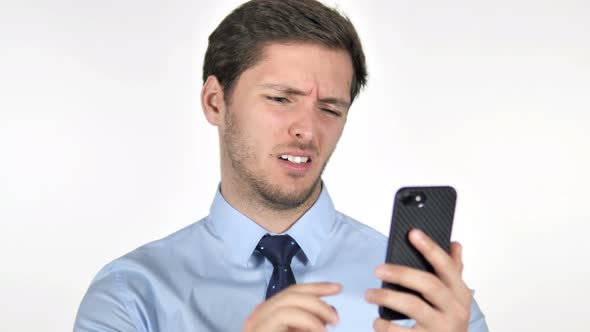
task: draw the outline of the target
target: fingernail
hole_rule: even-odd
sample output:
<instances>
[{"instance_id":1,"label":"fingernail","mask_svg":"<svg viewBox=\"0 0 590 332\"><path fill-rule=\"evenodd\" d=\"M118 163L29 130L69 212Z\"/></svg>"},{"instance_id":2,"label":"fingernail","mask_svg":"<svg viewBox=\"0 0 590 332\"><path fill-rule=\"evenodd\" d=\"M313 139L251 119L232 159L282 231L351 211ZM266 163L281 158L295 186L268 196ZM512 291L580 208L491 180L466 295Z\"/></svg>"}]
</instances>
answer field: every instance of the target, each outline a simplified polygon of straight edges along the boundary
<instances>
[{"instance_id":1,"label":"fingernail","mask_svg":"<svg viewBox=\"0 0 590 332\"><path fill-rule=\"evenodd\" d=\"M412 232L415 239L416 240L422 242L422 243L425 242L425 235L421 230L417 229L413 229Z\"/></svg>"},{"instance_id":2,"label":"fingernail","mask_svg":"<svg viewBox=\"0 0 590 332\"><path fill-rule=\"evenodd\" d=\"M378 278L385 278L388 274L388 272L385 266L381 265L377 267L375 273Z\"/></svg>"},{"instance_id":3,"label":"fingernail","mask_svg":"<svg viewBox=\"0 0 590 332\"><path fill-rule=\"evenodd\" d=\"M339 316L337 310L334 306L331 305L331 307L334 311L335 315L334 318L335 318L333 323L331 324L336 325L339 323Z\"/></svg>"},{"instance_id":4,"label":"fingernail","mask_svg":"<svg viewBox=\"0 0 590 332\"><path fill-rule=\"evenodd\" d=\"M423 239L424 237L424 233L419 229L415 228L414 230L413 228L413 232L414 232L416 237L419 239Z\"/></svg>"}]
</instances>

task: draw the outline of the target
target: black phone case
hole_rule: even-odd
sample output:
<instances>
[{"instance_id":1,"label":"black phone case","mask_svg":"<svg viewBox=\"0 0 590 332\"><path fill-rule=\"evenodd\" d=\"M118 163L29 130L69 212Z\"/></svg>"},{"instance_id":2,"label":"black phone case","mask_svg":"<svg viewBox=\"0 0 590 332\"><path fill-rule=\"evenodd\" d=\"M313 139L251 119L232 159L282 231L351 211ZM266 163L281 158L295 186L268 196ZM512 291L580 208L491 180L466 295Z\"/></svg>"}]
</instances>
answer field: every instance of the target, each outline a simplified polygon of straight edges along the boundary
<instances>
[{"instance_id":1,"label":"black phone case","mask_svg":"<svg viewBox=\"0 0 590 332\"><path fill-rule=\"evenodd\" d=\"M405 187L398 190L395 197L388 247L386 254L386 262L410 267L434 273L433 268L423 256L413 247L408 238L408 234L411 229L417 228L423 231L448 253L450 253L450 241L456 201L456 191L451 187ZM406 315L384 307L379 307L379 315L384 319L390 320L407 319ZM398 285L383 282L382 287L398 291L408 292L417 295L426 301L419 293ZM415 198L420 195L419 201Z\"/></svg>"}]
</instances>

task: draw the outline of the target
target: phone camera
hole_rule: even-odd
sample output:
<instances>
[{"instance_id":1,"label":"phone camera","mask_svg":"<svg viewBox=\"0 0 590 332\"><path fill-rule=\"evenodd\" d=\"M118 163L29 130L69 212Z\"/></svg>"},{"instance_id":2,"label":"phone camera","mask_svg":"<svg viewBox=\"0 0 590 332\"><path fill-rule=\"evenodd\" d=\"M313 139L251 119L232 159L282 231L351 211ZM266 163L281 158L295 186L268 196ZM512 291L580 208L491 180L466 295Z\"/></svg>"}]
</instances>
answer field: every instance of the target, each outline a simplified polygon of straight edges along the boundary
<instances>
[{"instance_id":1,"label":"phone camera","mask_svg":"<svg viewBox=\"0 0 590 332\"><path fill-rule=\"evenodd\" d=\"M423 208L425 206L426 198L425 194L422 192L406 192L401 199L402 203L405 205L415 206L419 208Z\"/></svg>"}]
</instances>

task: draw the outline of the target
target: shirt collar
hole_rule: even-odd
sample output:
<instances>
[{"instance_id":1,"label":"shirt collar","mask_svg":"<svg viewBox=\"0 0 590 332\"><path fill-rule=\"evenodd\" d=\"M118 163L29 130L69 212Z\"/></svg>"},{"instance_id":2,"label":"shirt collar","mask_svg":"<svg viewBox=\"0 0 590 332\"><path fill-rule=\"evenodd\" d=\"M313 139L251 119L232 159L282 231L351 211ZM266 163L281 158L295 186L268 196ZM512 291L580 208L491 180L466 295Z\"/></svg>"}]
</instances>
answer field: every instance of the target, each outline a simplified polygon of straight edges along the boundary
<instances>
[{"instance_id":1,"label":"shirt collar","mask_svg":"<svg viewBox=\"0 0 590 332\"><path fill-rule=\"evenodd\" d=\"M218 189L210 209L210 214L208 219L214 234L222 240L226 249L228 257L235 263L246 266L251 258L255 248L262 236L266 234L272 234L231 206L223 197L219 189ZM336 215L334 206L325 186L322 182L322 189L318 198L311 208L289 229L281 234L288 234L296 240L310 264L314 265L321 251L323 245L329 236L336 220Z\"/></svg>"}]
</instances>

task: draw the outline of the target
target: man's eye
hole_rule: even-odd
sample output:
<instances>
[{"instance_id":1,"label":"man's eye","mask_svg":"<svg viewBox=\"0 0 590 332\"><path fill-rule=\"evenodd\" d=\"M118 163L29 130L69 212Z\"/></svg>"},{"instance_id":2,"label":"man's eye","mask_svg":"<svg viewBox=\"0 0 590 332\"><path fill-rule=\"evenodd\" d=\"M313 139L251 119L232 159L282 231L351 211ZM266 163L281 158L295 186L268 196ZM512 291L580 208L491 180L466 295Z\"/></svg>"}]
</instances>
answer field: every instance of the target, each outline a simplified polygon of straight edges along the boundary
<instances>
[{"instance_id":1,"label":"man's eye","mask_svg":"<svg viewBox=\"0 0 590 332\"><path fill-rule=\"evenodd\" d=\"M337 116L339 117L341 115L340 112L332 110L333 109L322 109L322 111L323 111L330 114L331 115Z\"/></svg>"},{"instance_id":2,"label":"man's eye","mask_svg":"<svg viewBox=\"0 0 590 332\"><path fill-rule=\"evenodd\" d=\"M271 101L283 104L281 103L287 103L288 101L288 99L283 97L267 96L267 99Z\"/></svg>"}]
</instances>

